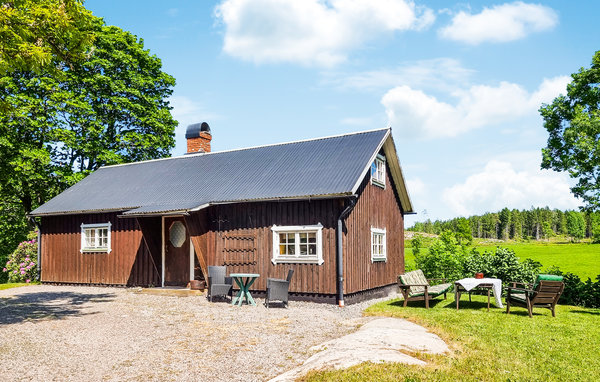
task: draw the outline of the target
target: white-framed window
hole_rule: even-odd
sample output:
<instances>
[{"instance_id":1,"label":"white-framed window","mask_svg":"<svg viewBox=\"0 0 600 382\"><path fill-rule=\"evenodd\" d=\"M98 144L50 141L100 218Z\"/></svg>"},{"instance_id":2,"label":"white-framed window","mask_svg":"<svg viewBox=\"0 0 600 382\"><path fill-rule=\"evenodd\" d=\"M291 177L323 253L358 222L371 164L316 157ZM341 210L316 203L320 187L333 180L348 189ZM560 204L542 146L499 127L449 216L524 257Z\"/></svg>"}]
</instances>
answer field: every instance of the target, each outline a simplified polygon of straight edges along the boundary
<instances>
[{"instance_id":1,"label":"white-framed window","mask_svg":"<svg viewBox=\"0 0 600 382\"><path fill-rule=\"evenodd\" d=\"M381 261L387 261L386 235L386 229L382 229L371 227L371 258L372 262Z\"/></svg>"},{"instance_id":2,"label":"white-framed window","mask_svg":"<svg viewBox=\"0 0 600 382\"><path fill-rule=\"evenodd\" d=\"M322 226L319 222L317 225L295 226L281 226L273 225L272 229L273 233L273 251L272 264L283 263L315 263L319 265L323 263L322 250Z\"/></svg>"},{"instance_id":3,"label":"white-framed window","mask_svg":"<svg viewBox=\"0 0 600 382\"><path fill-rule=\"evenodd\" d=\"M386 180L386 162L385 157L381 155L377 155L377 156L371 166L371 183L379 186L385 188Z\"/></svg>"},{"instance_id":4,"label":"white-framed window","mask_svg":"<svg viewBox=\"0 0 600 382\"><path fill-rule=\"evenodd\" d=\"M111 222L106 223L94 224L81 224L81 248L80 252L102 252L111 253Z\"/></svg>"}]
</instances>

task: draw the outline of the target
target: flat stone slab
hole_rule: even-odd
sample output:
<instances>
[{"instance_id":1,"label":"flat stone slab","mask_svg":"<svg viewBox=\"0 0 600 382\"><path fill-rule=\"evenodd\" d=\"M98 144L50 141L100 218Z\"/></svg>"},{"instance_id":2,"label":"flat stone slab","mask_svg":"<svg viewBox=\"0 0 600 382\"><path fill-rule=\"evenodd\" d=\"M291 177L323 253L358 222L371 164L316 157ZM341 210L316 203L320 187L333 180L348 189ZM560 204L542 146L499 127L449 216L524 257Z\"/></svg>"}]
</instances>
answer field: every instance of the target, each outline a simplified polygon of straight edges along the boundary
<instances>
[{"instance_id":1,"label":"flat stone slab","mask_svg":"<svg viewBox=\"0 0 600 382\"><path fill-rule=\"evenodd\" d=\"M276 377L271 382L293 381L311 370L317 370L329 368L340 369L346 368L368 361L375 363L392 362L421 365L426 363L401 351L420 352L434 354L442 354L449 351L447 344L437 336L420 326L403 319L393 318L377 318L366 323L357 332L326 342L310 349L318 352L308 359L300 366Z\"/></svg>"}]
</instances>

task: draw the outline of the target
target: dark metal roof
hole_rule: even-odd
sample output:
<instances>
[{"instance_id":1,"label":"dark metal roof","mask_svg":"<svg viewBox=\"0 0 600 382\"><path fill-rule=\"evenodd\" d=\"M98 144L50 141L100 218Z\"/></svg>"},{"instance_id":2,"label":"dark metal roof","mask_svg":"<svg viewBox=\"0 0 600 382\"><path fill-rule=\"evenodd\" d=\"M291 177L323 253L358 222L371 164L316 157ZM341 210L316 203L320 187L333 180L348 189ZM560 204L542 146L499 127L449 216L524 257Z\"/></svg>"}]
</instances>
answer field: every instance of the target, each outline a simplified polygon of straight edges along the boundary
<instances>
[{"instance_id":1,"label":"dark metal roof","mask_svg":"<svg viewBox=\"0 0 600 382\"><path fill-rule=\"evenodd\" d=\"M212 203L293 198L327 197L352 194L368 170L370 163L382 146L389 133L389 129L378 130L332 137L245 149L208 153L104 167L99 169L32 212L32 216L117 210L130 214L167 213L171 211L189 211Z\"/></svg>"}]
</instances>

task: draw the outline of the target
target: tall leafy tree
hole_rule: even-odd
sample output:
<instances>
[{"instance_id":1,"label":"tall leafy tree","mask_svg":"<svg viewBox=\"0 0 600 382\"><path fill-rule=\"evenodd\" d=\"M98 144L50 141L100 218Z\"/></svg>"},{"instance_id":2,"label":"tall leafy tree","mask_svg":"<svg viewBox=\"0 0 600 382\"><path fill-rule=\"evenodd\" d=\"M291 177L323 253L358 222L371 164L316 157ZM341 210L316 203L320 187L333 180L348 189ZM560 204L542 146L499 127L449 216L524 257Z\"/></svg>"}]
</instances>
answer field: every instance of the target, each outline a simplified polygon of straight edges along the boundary
<instances>
[{"instance_id":1,"label":"tall leafy tree","mask_svg":"<svg viewBox=\"0 0 600 382\"><path fill-rule=\"evenodd\" d=\"M576 211L567 211L567 230L569 235L578 240L585 236L586 224L585 219L581 213Z\"/></svg>"},{"instance_id":2,"label":"tall leafy tree","mask_svg":"<svg viewBox=\"0 0 600 382\"><path fill-rule=\"evenodd\" d=\"M567 94L555 98L552 103L541 107L540 112L544 120L544 126L549 134L546 148L542 149L543 158L541 166L545 169L552 169L556 171L568 171L571 178L577 180L576 185L570 189L575 196L583 200L587 208L593 210L600 210L600 51L596 51L590 68L582 68L576 73L572 74L572 81L567 87Z\"/></svg>"},{"instance_id":3,"label":"tall leafy tree","mask_svg":"<svg viewBox=\"0 0 600 382\"><path fill-rule=\"evenodd\" d=\"M509 233L511 221L511 212L508 208L504 207L506 208L502 209L498 215L499 216L500 230L500 238L506 241L509 237Z\"/></svg>"},{"instance_id":4,"label":"tall leafy tree","mask_svg":"<svg viewBox=\"0 0 600 382\"><path fill-rule=\"evenodd\" d=\"M93 18L91 12L84 8L81 0L0 0L0 74L10 72L14 70L55 70L57 66L70 65L85 58L91 51L94 34L92 30Z\"/></svg>"},{"instance_id":5,"label":"tall leafy tree","mask_svg":"<svg viewBox=\"0 0 600 382\"><path fill-rule=\"evenodd\" d=\"M174 144L174 132L177 122L171 117L168 99L175 84L174 78L162 71L161 60L144 48L143 41L116 26L106 26L101 19L95 18L92 28L96 37L92 54L84 61L74 62L72 66L64 66L58 75L54 70L28 71L13 71L0 78L0 101L10 106L0 111L0 198L13 205L4 207L1 211L18 211L23 220L25 214L96 169L104 165L143 160L168 156Z\"/></svg>"}]
</instances>

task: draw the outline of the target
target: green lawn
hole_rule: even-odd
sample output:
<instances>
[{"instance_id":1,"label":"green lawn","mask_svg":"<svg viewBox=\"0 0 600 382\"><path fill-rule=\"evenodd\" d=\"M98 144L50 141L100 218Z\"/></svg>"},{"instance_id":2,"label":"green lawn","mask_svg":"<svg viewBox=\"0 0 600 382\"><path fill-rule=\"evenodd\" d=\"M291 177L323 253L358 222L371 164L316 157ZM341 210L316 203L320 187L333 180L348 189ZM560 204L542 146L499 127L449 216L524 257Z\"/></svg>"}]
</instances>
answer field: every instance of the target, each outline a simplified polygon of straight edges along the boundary
<instances>
[{"instance_id":1,"label":"green lawn","mask_svg":"<svg viewBox=\"0 0 600 382\"><path fill-rule=\"evenodd\" d=\"M30 282L30 284L26 283L7 283L3 284L0 284L0 290L8 289L13 288L25 286L32 285Z\"/></svg>"},{"instance_id":2,"label":"green lawn","mask_svg":"<svg viewBox=\"0 0 600 382\"><path fill-rule=\"evenodd\" d=\"M548 309L535 309L533 319L528 318L525 308L511 308L511 315L506 315L504 309L486 310L483 296L473 296L473 304L466 299L461 302L461 309L456 311L453 299L441 300L428 310L424 309L422 302L414 302L404 309L398 299L377 304L367 309L366 314L400 317L424 326L447 342L451 349L451 354L444 356L416 355L429 364L423 367L398 364L363 364L346 370L312 373L303 380L310 381L372 381L550 381L597 381L600 374L600 358L597 351L600 346L600 309L586 309L569 306L557 306L557 317L553 318Z\"/></svg>"},{"instance_id":3,"label":"green lawn","mask_svg":"<svg viewBox=\"0 0 600 382\"><path fill-rule=\"evenodd\" d=\"M600 244L576 243L558 243L536 242L517 243L511 242L506 243L500 242L485 245L476 243L475 247L481 252L486 250L490 251L494 251L496 246L505 247L514 250L517 256L522 260L529 258L538 261L546 268L556 265L564 272L571 272L577 275L584 281L589 277L593 280L600 274ZM405 252L406 265L414 267L414 258L411 248L407 248Z\"/></svg>"}]
</instances>

